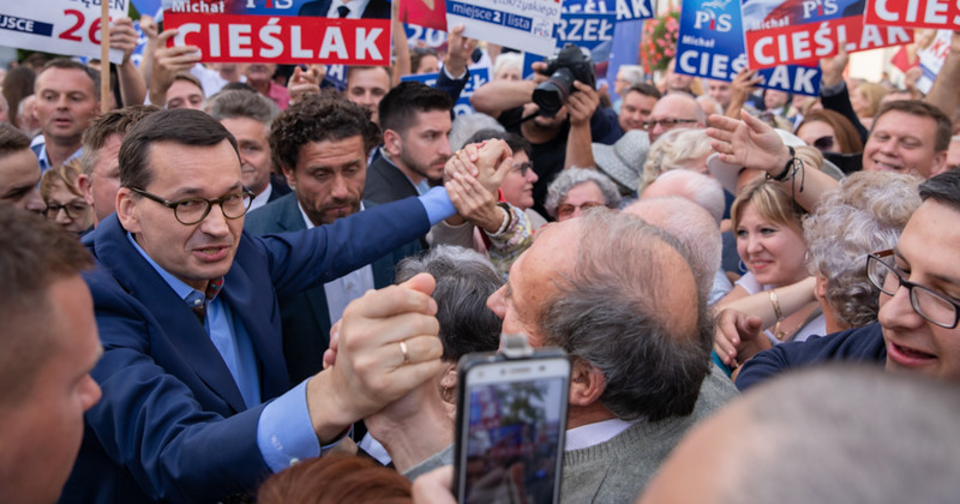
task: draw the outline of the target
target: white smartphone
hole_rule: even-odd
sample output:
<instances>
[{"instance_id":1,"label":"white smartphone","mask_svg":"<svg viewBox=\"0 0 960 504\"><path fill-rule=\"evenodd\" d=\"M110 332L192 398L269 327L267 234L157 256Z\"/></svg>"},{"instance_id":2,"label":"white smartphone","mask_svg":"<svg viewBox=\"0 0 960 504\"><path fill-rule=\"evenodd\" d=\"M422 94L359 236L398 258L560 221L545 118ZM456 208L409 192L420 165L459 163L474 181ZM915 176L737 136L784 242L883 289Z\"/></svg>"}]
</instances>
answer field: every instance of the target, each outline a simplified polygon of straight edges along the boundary
<instances>
[{"instance_id":1,"label":"white smartphone","mask_svg":"<svg viewBox=\"0 0 960 504\"><path fill-rule=\"evenodd\" d=\"M545 349L520 358L510 358L500 354L471 354L463 357L458 365L459 389L455 451L455 475L454 490L460 503L521 502L532 504L552 504L558 502L566 424L570 374L570 362L563 350Z\"/></svg>"}]
</instances>

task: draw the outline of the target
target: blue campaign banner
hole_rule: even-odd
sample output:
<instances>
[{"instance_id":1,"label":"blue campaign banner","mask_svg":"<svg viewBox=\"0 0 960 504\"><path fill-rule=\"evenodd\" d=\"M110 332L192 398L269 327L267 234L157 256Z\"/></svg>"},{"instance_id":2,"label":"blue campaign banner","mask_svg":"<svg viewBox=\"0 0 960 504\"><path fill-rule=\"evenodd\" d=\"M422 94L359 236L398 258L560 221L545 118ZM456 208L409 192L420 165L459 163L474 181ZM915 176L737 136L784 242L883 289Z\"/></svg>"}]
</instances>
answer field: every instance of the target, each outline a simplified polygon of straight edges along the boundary
<instances>
[{"instance_id":1,"label":"blue campaign banner","mask_svg":"<svg viewBox=\"0 0 960 504\"><path fill-rule=\"evenodd\" d=\"M701 2L685 2L681 11L676 60L676 69L678 73L717 80L732 81L742 68L748 67L743 32L740 3L732 0L709 0ZM757 72L763 79L760 87L813 96L818 96L821 74L819 67L810 67L794 65L782 65L763 69Z\"/></svg>"},{"instance_id":2,"label":"blue campaign banner","mask_svg":"<svg viewBox=\"0 0 960 504\"><path fill-rule=\"evenodd\" d=\"M489 74L488 69L484 68L470 69L470 77L459 98L454 105L454 111L457 116L469 114L475 112L470 103L470 98L477 88L489 82ZM412 81L421 82L431 87L435 86L439 74L435 73L429 74L421 74L409 75L401 77L401 82Z\"/></svg>"},{"instance_id":3,"label":"blue campaign banner","mask_svg":"<svg viewBox=\"0 0 960 504\"><path fill-rule=\"evenodd\" d=\"M598 13L602 14L609 13L616 14L616 21L626 21L648 19L655 17L655 12L653 0L568 0L563 3L563 11L571 13Z\"/></svg>"},{"instance_id":4,"label":"blue campaign banner","mask_svg":"<svg viewBox=\"0 0 960 504\"><path fill-rule=\"evenodd\" d=\"M141 15L157 16L161 9L161 0L132 0L132 4Z\"/></svg>"}]
</instances>

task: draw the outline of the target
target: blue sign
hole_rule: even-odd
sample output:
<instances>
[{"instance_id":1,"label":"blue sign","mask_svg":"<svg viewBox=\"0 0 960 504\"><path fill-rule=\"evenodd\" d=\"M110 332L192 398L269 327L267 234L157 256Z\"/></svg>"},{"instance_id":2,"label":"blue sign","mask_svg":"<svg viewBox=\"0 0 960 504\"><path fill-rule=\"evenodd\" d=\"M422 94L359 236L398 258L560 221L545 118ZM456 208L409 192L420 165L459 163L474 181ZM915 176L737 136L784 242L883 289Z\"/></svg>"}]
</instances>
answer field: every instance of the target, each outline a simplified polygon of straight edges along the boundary
<instances>
[{"instance_id":1,"label":"blue sign","mask_svg":"<svg viewBox=\"0 0 960 504\"><path fill-rule=\"evenodd\" d=\"M739 2L731 0L709 0L697 4L687 3L688 7L681 11L676 57L676 73L732 82L741 69L748 67ZM783 65L759 70L758 75L763 78L760 87L813 96L818 96L821 77L820 67L809 67L794 65Z\"/></svg>"},{"instance_id":2,"label":"blue sign","mask_svg":"<svg viewBox=\"0 0 960 504\"><path fill-rule=\"evenodd\" d=\"M457 116L475 113L470 102L470 98L477 88L490 81L488 69L484 68L470 69L470 78L461 93L460 96L454 105L454 111ZM434 88L439 74L435 73L430 74L421 74L409 75L401 77L401 82L412 81L421 82Z\"/></svg>"}]
</instances>

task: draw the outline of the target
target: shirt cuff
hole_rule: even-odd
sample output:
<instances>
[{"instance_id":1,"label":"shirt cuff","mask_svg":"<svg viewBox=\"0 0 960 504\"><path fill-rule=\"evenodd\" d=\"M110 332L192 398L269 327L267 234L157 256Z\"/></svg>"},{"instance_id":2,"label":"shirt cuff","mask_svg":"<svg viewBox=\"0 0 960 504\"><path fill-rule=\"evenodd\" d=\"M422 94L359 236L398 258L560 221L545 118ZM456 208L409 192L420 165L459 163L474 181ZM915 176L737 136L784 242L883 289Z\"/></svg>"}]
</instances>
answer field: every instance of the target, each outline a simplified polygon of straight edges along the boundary
<instances>
[{"instance_id":1,"label":"shirt cuff","mask_svg":"<svg viewBox=\"0 0 960 504\"><path fill-rule=\"evenodd\" d=\"M440 71L444 73L449 79L456 81L462 80L467 76L469 72L469 68L465 68L464 72L461 73L459 77L455 77L449 72L445 66L441 66Z\"/></svg>"},{"instance_id":2,"label":"shirt cuff","mask_svg":"<svg viewBox=\"0 0 960 504\"><path fill-rule=\"evenodd\" d=\"M418 197L423 205L432 226L455 214L456 210L445 188L441 186L431 188L426 194Z\"/></svg>"},{"instance_id":3,"label":"shirt cuff","mask_svg":"<svg viewBox=\"0 0 960 504\"><path fill-rule=\"evenodd\" d=\"M259 419L257 437L258 445L265 462L273 472L278 472L303 459L320 456L322 449L310 419L306 397L306 385L309 380L305 380L297 386L265 406Z\"/></svg>"},{"instance_id":4,"label":"shirt cuff","mask_svg":"<svg viewBox=\"0 0 960 504\"><path fill-rule=\"evenodd\" d=\"M834 85L825 87L821 86L820 92L821 96L827 97L834 96L841 93L845 89L846 85L845 81L841 79L840 82Z\"/></svg>"}]
</instances>

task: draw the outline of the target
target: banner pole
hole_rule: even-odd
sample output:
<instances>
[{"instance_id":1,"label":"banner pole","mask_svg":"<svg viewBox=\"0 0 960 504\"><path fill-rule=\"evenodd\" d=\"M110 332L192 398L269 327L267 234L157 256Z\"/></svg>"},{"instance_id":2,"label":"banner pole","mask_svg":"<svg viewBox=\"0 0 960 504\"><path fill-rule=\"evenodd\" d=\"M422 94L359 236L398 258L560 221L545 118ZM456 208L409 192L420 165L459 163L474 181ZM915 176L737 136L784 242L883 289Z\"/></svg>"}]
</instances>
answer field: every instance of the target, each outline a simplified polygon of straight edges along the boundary
<instances>
[{"instance_id":1,"label":"banner pole","mask_svg":"<svg viewBox=\"0 0 960 504\"><path fill-rule=\"evenodd\" d=\"M109 112L111 103L109 97L111 92L110 83L110 71L109 48L110 44L109 23L109 4L110 0L100 0L101 11L100 26L101 43L100 66L101 90L100 94L101 98L101 113Z\"/></svg>"}]
</instances>

